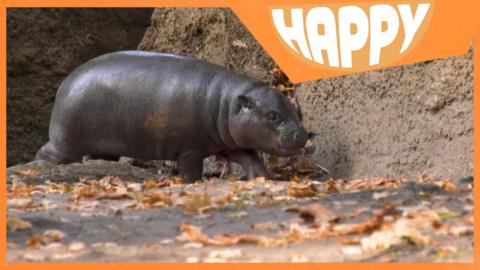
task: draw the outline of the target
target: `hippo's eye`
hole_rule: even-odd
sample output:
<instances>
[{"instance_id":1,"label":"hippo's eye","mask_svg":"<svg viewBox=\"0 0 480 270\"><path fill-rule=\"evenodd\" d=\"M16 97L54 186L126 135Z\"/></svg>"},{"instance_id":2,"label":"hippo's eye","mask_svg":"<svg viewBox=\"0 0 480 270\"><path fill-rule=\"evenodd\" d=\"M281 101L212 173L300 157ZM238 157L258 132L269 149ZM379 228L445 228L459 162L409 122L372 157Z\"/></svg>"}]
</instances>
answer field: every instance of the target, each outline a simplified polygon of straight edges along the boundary
<instances>
[{"instance_id":1,"label":"hippo's eye","mask_svg":"<svg viewBox=\"0 0 480 270\"><path fill-rule=\"evenodd\" d=\"M281 118L279 114L276 112L272 111L266 114L267 118L270 122L276 123L280 122Z\"/></svg>"}]
</instances>

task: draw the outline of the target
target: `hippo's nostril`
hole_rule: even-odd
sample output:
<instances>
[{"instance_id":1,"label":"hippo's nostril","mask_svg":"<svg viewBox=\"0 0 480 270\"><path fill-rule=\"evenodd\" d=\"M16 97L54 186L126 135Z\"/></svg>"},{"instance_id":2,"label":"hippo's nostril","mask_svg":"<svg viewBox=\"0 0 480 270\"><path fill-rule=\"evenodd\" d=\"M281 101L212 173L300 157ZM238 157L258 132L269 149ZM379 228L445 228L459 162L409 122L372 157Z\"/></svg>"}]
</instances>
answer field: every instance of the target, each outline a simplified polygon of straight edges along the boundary
<instances>
[{"instance_id":1,"label":"hippo's nostril","mask_svg":"<svg viewBox=\"0 0 480 270\"><path fill-rule=\"evenodd\" d=\"M308 139L308 134L305 132L301 132L295 132L293 135L294 141L297 146L302 147Z\"/></svg>"}]
</instances>

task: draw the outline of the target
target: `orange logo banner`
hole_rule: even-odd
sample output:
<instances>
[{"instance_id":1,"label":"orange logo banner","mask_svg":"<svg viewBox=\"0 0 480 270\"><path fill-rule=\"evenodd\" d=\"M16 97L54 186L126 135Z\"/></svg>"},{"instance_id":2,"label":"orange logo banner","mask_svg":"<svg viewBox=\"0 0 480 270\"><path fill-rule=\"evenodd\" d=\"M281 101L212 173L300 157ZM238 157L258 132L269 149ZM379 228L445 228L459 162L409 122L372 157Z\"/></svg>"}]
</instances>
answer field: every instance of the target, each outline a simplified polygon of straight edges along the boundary
<instances>
[{"instance_id":1,"label":"orange logo banner","mask_svg":"<svg viewBox=\"0 0 480 270\"><path fill-rule=\"evenodd\" d=\"M231 7L266 50L294 82L299 82L407 64L426 60L462 54L466 53L473 39L475 24L474 1L467 0L461 1L430 0L416 1L359 1L355 2L338 0L334 1L267 1L246 1L232 3Z\"/></svg>"}]
</instances>

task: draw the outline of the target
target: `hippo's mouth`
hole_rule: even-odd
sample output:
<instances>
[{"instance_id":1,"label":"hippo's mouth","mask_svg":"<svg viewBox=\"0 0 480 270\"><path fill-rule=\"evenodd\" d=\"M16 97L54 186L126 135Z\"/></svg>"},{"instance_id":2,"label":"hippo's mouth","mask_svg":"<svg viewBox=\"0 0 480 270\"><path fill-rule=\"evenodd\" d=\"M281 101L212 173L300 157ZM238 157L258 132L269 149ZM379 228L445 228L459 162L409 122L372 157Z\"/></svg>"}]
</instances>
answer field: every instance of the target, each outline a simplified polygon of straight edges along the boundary
<instances>
[{"instance_id":1,"label":"hippo's mouth","mask_svg":"<svg viewBox=\"0 0 480 270\"><path fill-rule=\"evenodd\" d=\"M311 154L315 151L315 146L312 140L313 139L308 139L304 146L300 150L302 155Z\"/></svg>"},{"instance_id":2,"label":"hippo's mouth","mask_svg":"<svg viewBox=\"0 0 480 270\"><path fill-rule=\"evenodd\" d=\"M298 155L308 155L313 153L315 149L314 143L313 143L312 139L308 139L303 147L300 148L295 150L290 150L280 149L277 154L279 156L284 156L286 157Z\"/></svg>"}]
</instances>

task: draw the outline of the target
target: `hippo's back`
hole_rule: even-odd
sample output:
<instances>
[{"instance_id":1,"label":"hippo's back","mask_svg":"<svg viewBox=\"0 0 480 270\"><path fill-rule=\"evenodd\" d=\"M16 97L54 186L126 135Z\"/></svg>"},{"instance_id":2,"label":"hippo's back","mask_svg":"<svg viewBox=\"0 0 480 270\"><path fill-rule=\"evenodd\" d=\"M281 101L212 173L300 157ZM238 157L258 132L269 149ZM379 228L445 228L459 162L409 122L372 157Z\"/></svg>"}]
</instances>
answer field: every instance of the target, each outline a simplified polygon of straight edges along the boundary
<instances>
[{"instance_id":1,"label":"hippo's back","mask_svg":"<svg viewBox=\"0 0 480 270\"><path fill-rule=\"evenodd\" d=\"M250 84L258 82L248 77L235 74L217 65L187 57L152 52L134 51L123 51L108 54L98 57L84 64L71 73L62 84L57 94L50 125L50 139L65 144L73 144L87 152L96 152L114 155L121 155L147 159L174 159L178 153L191 145L205 144L215 131L215 125L219 109L226 96L232 95L236 91L242 91L248 88Z\"/></svg>"},{"instance_id":2,"label":"hippo's back","mask_svg":"<svg viewBox=\"0 0 480 270\"><path fill-rule=\"evenodd\" d=\"M84 94L84 91L100 91L100 89L119 92L123 91L127 96L133 94L137 95L139 92L152 94L152 92L159 93L159 89L163 90L171 88L180 91L187 91L189 86L198 91L198 83L204 83L217 74L223 72L228 72L220 66L196 59L188 57L154 52L140 51L121 51L103 55L93 59L82 65L70 74L58 91L60 95L71 95ZM93 83L96 87L91 87Z\"/></svg>"}]
</instances>

